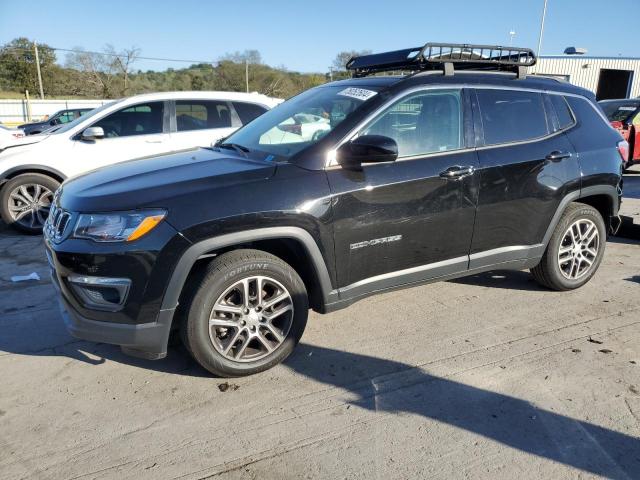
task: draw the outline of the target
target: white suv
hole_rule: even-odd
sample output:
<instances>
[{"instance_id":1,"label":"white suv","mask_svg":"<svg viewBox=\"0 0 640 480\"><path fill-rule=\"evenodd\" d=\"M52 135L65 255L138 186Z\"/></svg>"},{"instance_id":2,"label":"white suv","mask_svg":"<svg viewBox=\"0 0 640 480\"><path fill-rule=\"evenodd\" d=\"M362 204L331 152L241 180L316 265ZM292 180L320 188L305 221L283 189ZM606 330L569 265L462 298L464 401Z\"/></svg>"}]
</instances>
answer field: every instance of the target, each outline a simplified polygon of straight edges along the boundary
<instances>
[{"instance_id":1,"label":"white suv","mask_svg":"<svg viewBox=\"0 0 640 480\"><path fill-rule=\"evenodd\" d=\"M40 233L47 217L53 193L64 179L98 168L122 161L202 146L208 146L227 135L283 101L255 93L215 92L167 92L140 95L107 103L72 122L36 135L17 140L0 151L0 213L4 222L26 233Z\"/></svg>"}]
</instances>

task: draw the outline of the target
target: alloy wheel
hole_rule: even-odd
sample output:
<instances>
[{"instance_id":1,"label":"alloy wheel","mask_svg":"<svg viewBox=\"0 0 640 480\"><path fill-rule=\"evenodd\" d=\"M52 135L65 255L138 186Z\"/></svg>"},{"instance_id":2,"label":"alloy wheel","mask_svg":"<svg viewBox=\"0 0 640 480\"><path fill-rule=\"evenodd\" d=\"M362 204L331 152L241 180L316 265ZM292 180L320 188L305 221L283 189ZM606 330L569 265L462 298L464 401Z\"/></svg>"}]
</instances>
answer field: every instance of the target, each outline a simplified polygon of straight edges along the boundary
<instances>
[{"instance_id":1,"label":"alloy wheel","mask_svg":"<svg viewBox=\"0 0 640 480\"><path fill-rule=\"evenodd\" d=\"M238 362L249 362L258 360L270 354L280 347L286 338L292 325L294 310L291 295L283 285L274 279L266 276L251 276L235 283L224 291L215 302L209 318L209 335L214 348L226 358Z\"/></svg>"},{"instance_id":2,"label":"alloy wheel","mask_svg":"<svg viewBox=\"0 0 640 480\"><path fill-rule=\"evenodd\" d=\"M560 270L563 276L568 279L573 280L579 279L589 272L598 255L600 244L600 239L598 229L595 223L588 219L583 218L572 223L566 231L562 239L558 253L557 259Z\"/></svg>"},{"instance_id":3,"label":"alloy wheel","mask_svg":"<svg viewBox=\"0 0 640 480\"><path fill-rule=\"evenodd\" d=\"M30 183L17 186L9 195L8 208L10 214L13 221L26 228L42 228L48 216L53 196L53 192L44 186L36 183Z\"/></svg>"}]
</instances>

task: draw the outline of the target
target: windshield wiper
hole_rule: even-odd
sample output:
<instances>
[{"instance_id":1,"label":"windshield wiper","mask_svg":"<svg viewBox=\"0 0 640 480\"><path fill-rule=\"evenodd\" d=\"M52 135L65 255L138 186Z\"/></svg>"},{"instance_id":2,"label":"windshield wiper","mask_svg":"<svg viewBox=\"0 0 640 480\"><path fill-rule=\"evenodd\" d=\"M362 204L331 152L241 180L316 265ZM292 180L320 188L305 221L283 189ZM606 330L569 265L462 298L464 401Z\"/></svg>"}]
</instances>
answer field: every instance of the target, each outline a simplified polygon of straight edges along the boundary
<instances>
[{"instance_id":1,"label":"windshield wiper","mask_svg":"<svg viewBox=\"0 0 640 480\"><path fill-rule=\"evenodd\" d=\"M231 143L223 142L224 143L217 144L216 147L221 148L233 149L234 150L246 157L248 156L246 154L250 152L250 150L246 147L235 143Z\"/></svg>"}]
</instances>

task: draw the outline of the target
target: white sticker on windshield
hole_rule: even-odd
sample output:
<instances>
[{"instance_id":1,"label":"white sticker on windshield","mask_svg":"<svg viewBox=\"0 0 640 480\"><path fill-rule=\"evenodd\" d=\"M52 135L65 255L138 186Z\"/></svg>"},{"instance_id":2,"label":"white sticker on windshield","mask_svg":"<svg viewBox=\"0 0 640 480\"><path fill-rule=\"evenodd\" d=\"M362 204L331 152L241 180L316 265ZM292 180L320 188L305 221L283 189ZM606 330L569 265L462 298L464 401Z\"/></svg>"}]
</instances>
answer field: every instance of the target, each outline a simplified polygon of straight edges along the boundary
<instances>
[{"instance_id":1,"label":"white sticker on windshield","mask_svg":"<svg viewBox=\"0 0 640 480\"><path fill-rule=\"evenodd\" d=\"M637 107L623 106L622 106L617 109L620 111L634 111L638 108Z\"/></svg>"},{"instance_id":2,"label":"white sticker on windshield","mask_svg":"<svg viewBox=\"0 0 640 480\"><path fill-rule=\"evenodd\" d=\"M350 87L343 90L338 93L338 95L346 96L354 98L365 101L377 94L377 92L365 89L359 88Z\"/></svg>"}]
</instances>

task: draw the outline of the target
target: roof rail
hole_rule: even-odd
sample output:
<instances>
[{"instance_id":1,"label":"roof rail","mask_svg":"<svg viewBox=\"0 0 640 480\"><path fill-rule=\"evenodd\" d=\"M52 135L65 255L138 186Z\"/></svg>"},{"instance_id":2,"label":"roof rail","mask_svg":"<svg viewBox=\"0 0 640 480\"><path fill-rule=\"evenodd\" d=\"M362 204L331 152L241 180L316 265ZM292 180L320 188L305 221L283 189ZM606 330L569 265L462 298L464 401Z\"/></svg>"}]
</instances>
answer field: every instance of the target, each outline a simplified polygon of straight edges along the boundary
<instances>
[{"instance_id":1,"label":"roof rail","mask_svg":"<svg viewBox=\"0 0 640 480\"><path fill-rule=\"evenodd\" d=\"M428 70L444 70L445 75L453 74L454 69L463 70L492 70L511 71L516 73L518 78L524 78L526 74L526 68L536 64L536 56L530 48L508 47L494 45L456 44L440 43L427 43L423 47L419 47L374 54L352 57L346 64L346 69L352 71L354 77L362 77L377 73L398 70L406 70L414 72Z\"/></svg>"}]
</instances>

